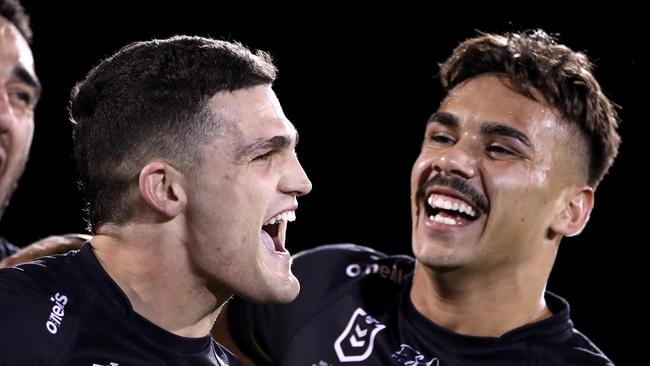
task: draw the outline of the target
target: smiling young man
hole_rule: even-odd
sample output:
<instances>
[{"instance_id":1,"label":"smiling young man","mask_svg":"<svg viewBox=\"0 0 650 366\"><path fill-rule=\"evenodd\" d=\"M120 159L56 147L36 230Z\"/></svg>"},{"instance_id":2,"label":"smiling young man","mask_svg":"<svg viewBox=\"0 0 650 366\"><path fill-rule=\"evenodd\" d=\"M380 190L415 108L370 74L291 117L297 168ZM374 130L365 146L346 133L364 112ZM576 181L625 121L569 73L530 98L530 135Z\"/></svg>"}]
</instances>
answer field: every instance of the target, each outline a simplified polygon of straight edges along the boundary
<instances>
[{"instance_id":1,"label":"smiling young man","mask_svg":"<svg viewBox=\"0 0 650 366\"><path fill-rule=\"evenodd\" d=\"M0 161L0 218L9 203L12 194L25 167L32 140L34 128L34 109L39 98L41 87L34 70L34 62L32 53L28 43L31 38L31 31L28 23L28 19L22 7L17 1L3 0L0 3L0 89ZM0 259L16 251L16 247L8 243L4 238L0 237Z\"/></svg>"},{"instance_id":2,"label":"smiling young man","mask_svg":"<svg viewBox=\"0 0 650 366\"><path fill-rule=\"evenodd\" d=\"M368 365L389 364L441 366L462 365L612 365L605 355L583 335L573 328L566 301L544 290L562 237L577 235L586 224L594 204L594 191L616 157L619 143L617 113L591 73L591 65L586 56L557 43L542 30L523 33L500 35L485 34L463 42L441 66L441 80L447 95L428 121L421 149L411 174L412 246L415 258L390 256L353 244L321 247L297 256L293 269L301 283L301 294L289 305L254 305L238 300L228 305L229 328L238 347L258 364L295 365Z\"/></svg>"},{"instance_id":3,"label":"smiling young man","mask_svg":"<svg viewBox=\"0 0 650 366\"><path fill-rule=\"evenodd\" d=\"M300 286L290 270L291 258L284 245L287 222L294 220L298 196L308 193L312 187L295 154L298 133L286 117L271 87L277 73L267 53L254 54L239 44L197 37L180 37L130 44L94 68L72 92L70 110L74 128L75 151L80 177L88 202L89 221L95 237L80 250L0 271L1 320L0 364L15 365L137 365L235 365L240 364L224 349L210 338L209 332L223 305L234 293L255 302L286 302L296 298Z\"/></svg>"},{"instance_id":4,"label":"smiling young man","mask_svg":"<svg viewBox=\"0 0 650 366\"><path fill-rule=\"evenodd\" d=\"M29 44L32 38L32 33L29 23L29 18L21 4L15 0L0 0L0 94L2 98L0 102L0 219L9 205L11 197L26 166L34 132L34 110L41 94L41 85L35 73L33 56ZM72 248L76 248L89 236L81 234L69 234L51 236L33 243L27 248L19 252L19 248L0 236L0 268L31 260L37 257L64 252Z\"/></svg>"}]
</instances>

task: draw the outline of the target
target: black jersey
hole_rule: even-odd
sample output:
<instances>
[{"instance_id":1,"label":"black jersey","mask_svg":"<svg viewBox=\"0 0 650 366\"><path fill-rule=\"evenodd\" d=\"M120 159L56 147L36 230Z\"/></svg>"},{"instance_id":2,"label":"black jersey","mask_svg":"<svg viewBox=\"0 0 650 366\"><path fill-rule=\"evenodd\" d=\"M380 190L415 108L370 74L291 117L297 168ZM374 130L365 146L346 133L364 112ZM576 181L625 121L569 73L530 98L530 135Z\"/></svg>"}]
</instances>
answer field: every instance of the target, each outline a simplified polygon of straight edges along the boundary
<instances>
[{"instance_id":1,"label":"black jersey","mask_svg":"<svg viewBox=\"0 0 650 366\"><path fill-rule=\"evenodd\" d=\"M20 249L9 242L3 237L0 236L0 260L4 259L4 258L13 254L19 250Z\"/></svg>"},{"instance_id":2,"label":"black jersey","mask_svg":"<svg viewBox=\"0 0 650 366\"><path fill-rule=\"evenodd\" d=\"M105 272L94 255L91 245L87 242L81 250L42 259L16 267L0 270L0 365L48 365L126 366L147 365L242 365L208 335L200 338L187 338L178 336L159 327L134 312L127 297Z\"/></svg>"},{"instance_id":3,"label":"black jersey","mask_svg":"<svg viewBox=\"0 0 650 366\"><path fill-rule=\"evenodd\" d=\"M319 248L297 255L292 269L301 283L301 293L295 301L286 305L255 305L236 299L229 304L228 317L230 330L237 345L259 363L292 366L364 365L457 366L482 365L515 366L612 365L605 355L584 336L573 328L566 301L550 293L546 294L547 304L554 315L544 320L515 329L500 337L477 337L461 335L437 326L414 308L409 296L415 259L405 256L391 256L356 245L333 245Z\"/></svg>"}]
</instances>

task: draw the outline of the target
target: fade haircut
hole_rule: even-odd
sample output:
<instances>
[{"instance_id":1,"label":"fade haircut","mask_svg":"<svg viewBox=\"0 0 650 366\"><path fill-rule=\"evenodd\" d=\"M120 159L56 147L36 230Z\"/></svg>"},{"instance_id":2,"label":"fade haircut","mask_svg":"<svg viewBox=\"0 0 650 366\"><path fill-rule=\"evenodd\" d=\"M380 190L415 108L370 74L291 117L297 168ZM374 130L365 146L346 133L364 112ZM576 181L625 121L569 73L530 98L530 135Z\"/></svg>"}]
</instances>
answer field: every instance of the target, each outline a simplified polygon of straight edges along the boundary
<instances>
[{"instance_id":1,"label":"fade haircut","mask_svg":"<svg viewBox=\"0 0 650 366\"><path fill-rule=\"evenodd\" d=\"M94 232L103 223L123 224L133 217L134 210L132 193L137 186L140 169L154 158L166 161L185 173L192 173L200 165L199 146L208 142L219 132L220 122L208 105L209 99L219 92L236 90L273 83L276 76L276 69L269 55L260 51L253 53L241 44L199 37L176 36L171 38L129 44L91 70L84 80L75 86L71 93L70 112L80 184L87 200L87 218L90 230Z\"/></svg>"},{"instance_id":2,"label":"fade haircut","mask_svg":"<svg viewBox=\"0 0 650 366\"><path fill-rule=\"evenodd\" d=\"M492 73L502 75L509 79L514 89L523 95L535 99L536 92L552 107L558 111L563 119L577 126L587 145L588 172L587 183L595 189L612 165L617 154L620 143L620 137L617 132L618 120L615 106L605 95L593 74L593 66L585 54L574 51L564 45L556 43L555 39L542 30L532 30L520 33L492 34L482 34L461 43L447 60L440 65L440 79L446 94L462 82L483 74Z\"/></svg>"}]
</instances>

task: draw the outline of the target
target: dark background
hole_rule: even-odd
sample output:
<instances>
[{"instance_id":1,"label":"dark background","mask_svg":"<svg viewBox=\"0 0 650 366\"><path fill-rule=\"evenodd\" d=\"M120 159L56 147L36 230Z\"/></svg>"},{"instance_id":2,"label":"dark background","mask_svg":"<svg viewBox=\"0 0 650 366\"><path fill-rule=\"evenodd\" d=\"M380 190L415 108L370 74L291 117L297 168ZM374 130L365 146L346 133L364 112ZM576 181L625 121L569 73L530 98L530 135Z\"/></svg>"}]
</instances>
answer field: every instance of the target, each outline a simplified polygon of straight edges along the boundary
<instances>
[{"instance_id":1,"label":"dark background","mask_svg":"<svg viewBox=\"0 0 650 366\"><path fill-rule=\"evenodd\" d=\"M29 165L0 225L0 232L20 246L47 235L81 231L85 226L81 218L81 201L76 186L67 109L69 90L100 60L129 42L179 34L201 35L240 41L248 46L271 52L281 73L275 87L286 113L300 131L299 156L314 186L312 193L302 199L297 221L289 226L288 245L292 252L330 242L357 242L391 253L410 253L409 179L411 166L418 153L426 119L435 110L442 94L434 76L440 63L460 41L477 34L476 30L498 32L540 27L559 36L560 41L575 49L585 51L597 64L596 74L609 96L621 106L623 144L616 164L599 188L596 208L583 235L564 240L548 288L571 301L574 323L618 364L632 363L635 346L628 330L645 328L645 320L631 306L640 302L647 286L641 273L647 239L639 235L646 201L642 177L648 154L641 148L649 128L642 118L641 101L647 91L646 63L639 45L647 33L631 16L638 13L632 10L623 15L549 17L512 14L498 18L434 16L420 20L386 9L384 18L322 9L281 20L269 16L266 22L251 21L240 13L219 12L208 5L169 6L159 3L141 11L118 3L53 4L40 0L22 1L32 18L37 73L45 89L36 113L36 130Z\"/></svg>"}]
</instances>

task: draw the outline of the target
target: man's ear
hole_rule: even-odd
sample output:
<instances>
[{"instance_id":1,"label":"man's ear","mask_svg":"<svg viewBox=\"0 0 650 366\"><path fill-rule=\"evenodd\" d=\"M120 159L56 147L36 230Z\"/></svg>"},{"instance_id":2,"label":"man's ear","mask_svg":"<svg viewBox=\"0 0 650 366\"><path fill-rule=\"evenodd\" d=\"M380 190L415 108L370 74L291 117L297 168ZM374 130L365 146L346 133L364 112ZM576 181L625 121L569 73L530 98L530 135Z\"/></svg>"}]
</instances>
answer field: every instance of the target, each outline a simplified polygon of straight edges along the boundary
<instances>
[{"instance_id":1,"label":"man's ear","mask_svg":"<svg viewBox=\"0 0 650 366\"><path fill-rule=\"evenodd\" d=\"M139 188L141 196L150 208L156 212L168 218L172 218L182 212L187 202L186 195L185 177L182 173L167 163L160 161L151 161L141 169L139 177Z\"/></svg>"},{"instance_id":2,"label":"man's ear","mask_svg":"<svg viewBox=\"0 0 650 366\"><path fill-rule=\"evenodd\" d=\"M594 192L592 187L585 186L575 187L570 188L565 191L565 198L562 206L558 211L551 224L550 229L554 232L564 236L574 236L579 234L584 228L589 220L591 211L594 204Z\"/></svg>"}]
</instances>

